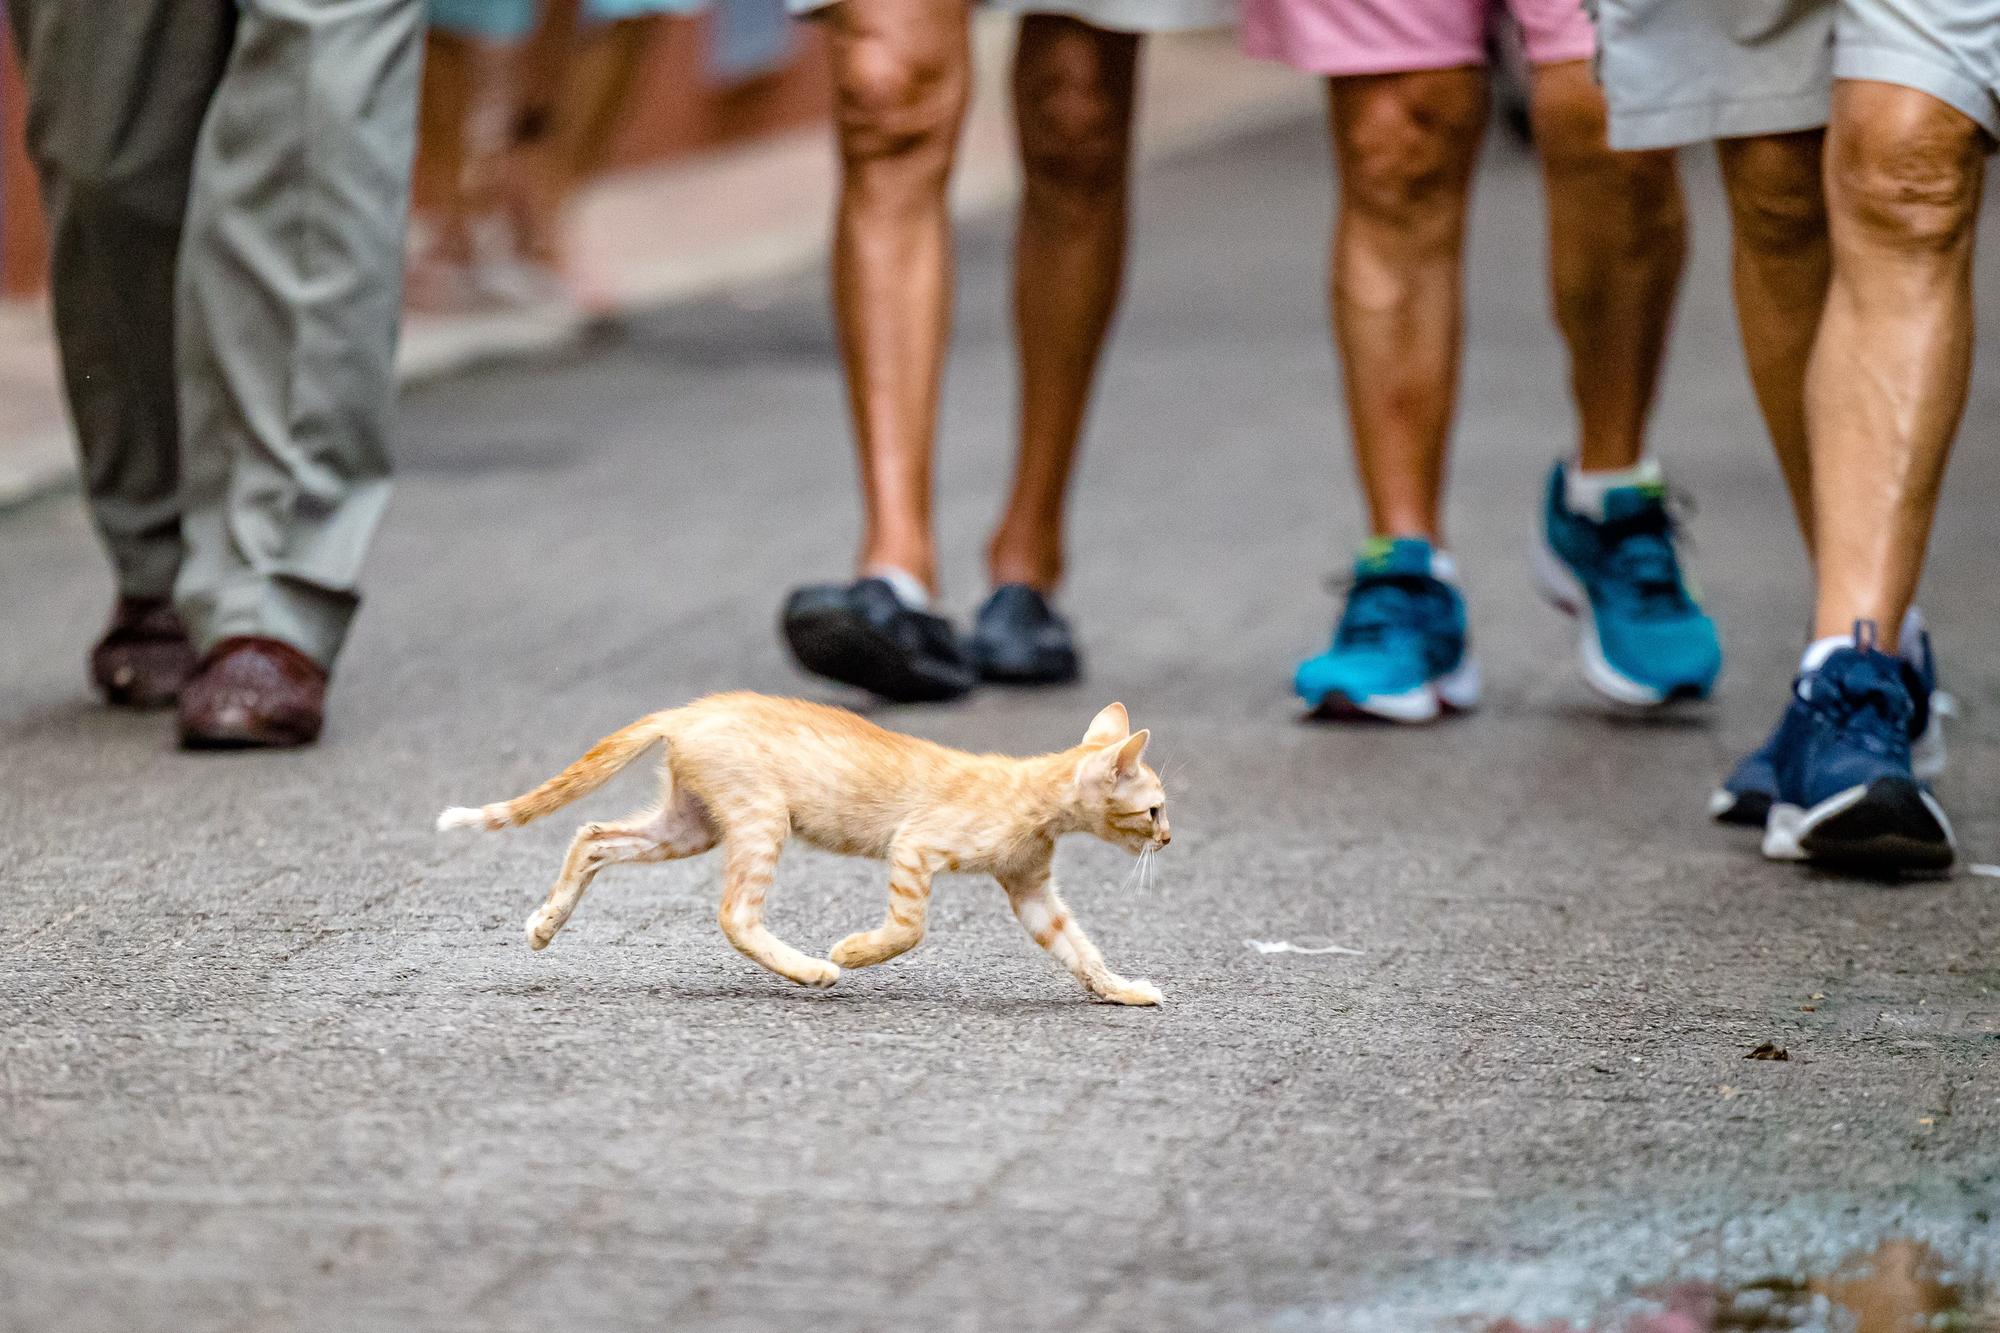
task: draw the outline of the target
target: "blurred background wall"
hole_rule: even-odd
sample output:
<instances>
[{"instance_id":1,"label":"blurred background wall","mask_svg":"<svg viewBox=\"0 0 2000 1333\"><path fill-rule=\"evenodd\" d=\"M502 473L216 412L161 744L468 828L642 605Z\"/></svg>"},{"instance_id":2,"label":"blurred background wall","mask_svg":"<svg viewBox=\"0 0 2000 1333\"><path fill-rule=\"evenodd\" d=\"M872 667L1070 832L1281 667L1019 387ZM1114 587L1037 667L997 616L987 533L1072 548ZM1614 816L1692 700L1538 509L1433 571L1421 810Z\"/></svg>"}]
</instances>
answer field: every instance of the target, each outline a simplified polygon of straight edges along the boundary
<instances>
[{"instance_id":1,"label":"blurred background wall","mask_svg":"<svg viewBox=\"0 0 2000 1333\"><path fill-rule=\"evenodd\" d=\"M663 16L650 21L644 65L625 108L605 167L615 170L657 164L710 149L738 144L826 117L830 92L816 26L790 23L766 0L722 0L706 14L691 17ZM32 173L23 142L24 94L9 31L5 36L5 57L0 59L0 271L0 295L19 299L39 294L45 283L46 258ZM417 207L434 206L446 188L420 146L416 190Z\"/></svg>"}]
</instances>

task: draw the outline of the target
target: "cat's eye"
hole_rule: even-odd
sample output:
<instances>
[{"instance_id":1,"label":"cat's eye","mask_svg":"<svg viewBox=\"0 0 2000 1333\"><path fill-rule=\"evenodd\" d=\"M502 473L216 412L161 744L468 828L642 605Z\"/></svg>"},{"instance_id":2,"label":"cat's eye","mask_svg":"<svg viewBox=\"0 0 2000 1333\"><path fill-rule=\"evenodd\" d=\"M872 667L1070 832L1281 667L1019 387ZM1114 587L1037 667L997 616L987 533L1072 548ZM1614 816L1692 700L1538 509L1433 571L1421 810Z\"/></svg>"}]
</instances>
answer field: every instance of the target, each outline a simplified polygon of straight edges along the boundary
<instances>
[{"instance_id":1,"label":"cat's eye","mask_svg":"<svg viewBox=\"0 0 2000 1333\"><path fill-rule=\"evenodd\" d=\"M1157 823L1160 817L1162 806L1155 805L1149 808L1149 818L1153 823Z\"/></svg>"}]
</instances>

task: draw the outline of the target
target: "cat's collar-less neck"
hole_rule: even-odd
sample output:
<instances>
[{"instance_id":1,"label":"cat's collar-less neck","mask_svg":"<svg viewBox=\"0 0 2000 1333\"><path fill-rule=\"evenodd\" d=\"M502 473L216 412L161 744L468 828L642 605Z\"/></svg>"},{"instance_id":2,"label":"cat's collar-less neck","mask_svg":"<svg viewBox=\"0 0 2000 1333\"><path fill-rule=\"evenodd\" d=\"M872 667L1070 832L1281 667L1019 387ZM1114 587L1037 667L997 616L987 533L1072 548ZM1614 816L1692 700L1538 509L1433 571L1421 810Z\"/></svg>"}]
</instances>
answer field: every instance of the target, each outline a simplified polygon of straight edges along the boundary
<instances>
[{"instance_id":1,"label":"cat's collar-less neck","mask_svg":"<svg viewBox=\"0 0 2000 1333\"><path fill-rule=\"evenodd\" d=\"M1064 751L1024 761L1030 768L1031 786L1038 800L1033 822L1052 842L1065 834L1088 831L1089 822L1080 807L1076 771L1081 757L1074 751Z\"/></svg>"}]
</instances>

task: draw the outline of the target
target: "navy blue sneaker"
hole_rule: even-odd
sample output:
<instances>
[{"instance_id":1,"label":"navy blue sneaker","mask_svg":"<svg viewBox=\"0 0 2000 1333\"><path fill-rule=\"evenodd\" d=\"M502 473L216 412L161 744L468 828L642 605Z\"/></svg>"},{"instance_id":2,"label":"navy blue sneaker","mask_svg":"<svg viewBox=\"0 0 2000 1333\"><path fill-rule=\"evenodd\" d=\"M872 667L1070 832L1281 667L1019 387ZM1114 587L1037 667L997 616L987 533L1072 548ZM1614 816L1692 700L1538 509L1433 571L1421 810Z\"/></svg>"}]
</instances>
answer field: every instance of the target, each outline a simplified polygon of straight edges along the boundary
<instances>
[{"instance_id":1,"label":"navy blue sneaker","mask_svg":"<svg viewBox=\"0 0 2000 1333\"><path fill-rule=\"evenodd\" d=\"M1469 652L1465 608L1457 588L1438 575L1437 556L1428 540L1375 538L1364 547L1356 563L1347 601L1328 651L1304 661L1297 669L1294 687L1314 717L1329 719L1375 718L1404 723L1430 722L1446 711L1466 711L1476 706L1479 690L1479 665Z\"/></svg>"},{"instance_id":2,"label":"navy blue sneaker","mask_svg":"<svg viewBox=\"0 0 2000 1333\"><path fill-rule=\"evenodd\" d=\"M1547 599L1581 621L1579 656L1587 684L1612 702L1631 707L1654 707L1675 701L1707 698L1722 668L1722 657L1715 625L1701 607L1682 571L1663 486L1657 482L1616 487L1605 495L1602 521L1572 509L1567 502L1564 464L1557 463L1550 473L1543 510L1543 541L1537 551L1537 573Z\"/></svg>"},{"instance_id":3,"label":"navy blue sneaker","mask_svg":"<svg viewBox=\"0 0 2000 1333\"><path fill-rule=\"evenodd\" d=\"M1945 772L1946 754L1941 718L1949 709L1950 696L1939 687L1936 660L1922 614L1913 606L1905 617L1899 645L1905 681L1913 703L1911 758L1912 774L1922 783L1933 783ZM1774 757L1779 731L1775 729L1760 746L1744 757L1710 797L1709 813L1719 823L1746 827L1764 828L1778 788Z\"/></svg>"},{"instance_id":4,"label":"navy blue sneaker","mask_svg":"<svg viewBox=\"0 0 2000 1333\"><path fill-rule=\"evenodd\" d=\"M1034 587L1015 582L997 587L977 611L969 646L970 656L982 679L995 683L1019 685L1049 685L1073 682L1081 675L1081 664L1069 624Z\"/></svg>"},{"instance_id":5,"label":"navy blue sneaker","mask_svg":"<svg viewBox=\"0 0 2000 1333\"><path fill-rule=\"evenodd\" d=\"M1772 859L1803 860L1871 874L1932 873L1948 870L1957 855L1950 824L1935 798L1913 775L1910 743L1917 713L1903 660L1877 650L1872 621L1856 624L1855 646L1837 649L1795 681L1793 698L1769 748L1776 784L1762 849Z\"/></svg>"},{"instance_id":6,"label":"navy blue sneaker","mask_svg":"<svg viewBox=\"0 0 2000 1333\"><path fill-rule=\"evenodd\" d=\"M868 691L892 702L933 702L959 698L977 685L977 675L948 620L905 604L886 580L869 576L849 585L815 585L799 588L789 596L781 616L781 632L799 664L812 673Z\"/></svg>"}]
</instances>

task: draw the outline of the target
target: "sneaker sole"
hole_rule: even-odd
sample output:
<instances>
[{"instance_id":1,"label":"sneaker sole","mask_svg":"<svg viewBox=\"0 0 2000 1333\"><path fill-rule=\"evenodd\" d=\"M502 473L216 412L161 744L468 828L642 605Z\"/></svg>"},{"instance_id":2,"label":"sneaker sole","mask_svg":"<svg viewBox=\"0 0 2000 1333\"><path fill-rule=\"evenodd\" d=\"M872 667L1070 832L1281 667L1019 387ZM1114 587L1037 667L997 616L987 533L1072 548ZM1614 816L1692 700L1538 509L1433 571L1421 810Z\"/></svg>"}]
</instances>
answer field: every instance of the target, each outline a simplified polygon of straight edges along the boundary
<instances>
[{"instance_id":1,"label":"sneaker sole","mask_svg":"<svg viewBox=\"0 0 2000 1333\"><path fill-rule=\"evenodd\" d=\"M1912 779L1886 778L1845 790L1808 809L1780 802L1771 805L1762 852L1769 859L1802 861L1869 874L1939 873L1949 870L1957 856L1950 823L1933 795Z\"/></svg>"},{"instance_id":2,"label":"sneaker sole","mask_svg":"<svg viewBox=\"0 0 2000 1333\"><path fill-rule=\"evenodd\" d=\"M893 640L877 631L864 620L848 612L833 610L787 616L782 625L783 636L799 664L809 672L899 703L942 702L962 697L974 687L971 673L927 671L912 661Z\"/></svg>"},{"instance_id":3,"label":"sneaker sole","mask_svg":"<svg viewBox=\"0 0 2000 1333\"><path fill-rule=\"evenodd\" d=\"M1481 676L1478 659L1468 656L1456 669L1424 685L1401 693L1353 697L1337 691L1327 693L1318 703L1309 705L1308 719L1320 721L1384 721L1407 725L1425 725L1445 714L1470 712L1477 707L1481 689Z\"/></svg>"},{"instance_id":4,"label":"sneaker sole","mask_svg":"<svg viewBox=\"0 0 2000 1333\"><path fill-rule=\"evenodd\" d=\"M1613 666L1603 654L1589 595L1569 568L1543 538L1537 541L1533 556L1538 587L1545 599L1557 609L1577 620L1580 626L1578 657L1585 681L1596 692L1613 703L1633 709L1653 709L1677 703L1706 700L1714 683L1686 682L1665 690L1636 681Z\"/></svg>"}]
</instances>

